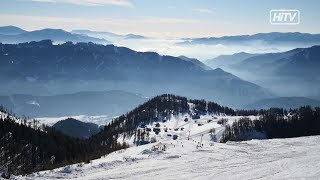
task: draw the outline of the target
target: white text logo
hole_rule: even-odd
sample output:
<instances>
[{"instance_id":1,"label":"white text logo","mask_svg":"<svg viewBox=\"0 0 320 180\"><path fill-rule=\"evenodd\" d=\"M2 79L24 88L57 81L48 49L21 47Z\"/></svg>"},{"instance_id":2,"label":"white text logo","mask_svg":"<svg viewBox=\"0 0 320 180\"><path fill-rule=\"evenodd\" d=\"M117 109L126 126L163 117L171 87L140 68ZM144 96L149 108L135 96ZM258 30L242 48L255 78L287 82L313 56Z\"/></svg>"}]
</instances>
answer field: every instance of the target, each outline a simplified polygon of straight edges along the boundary
<instances>
[{"instance_id":1,"label":"white text logo","mask_svg":"<svg viewBox=\"0 0 320 180\"><path fill-rule=\"evenodd\" d=\"M270 10L270 24L275 25L296 25L300 23L300 11L298 10Z\"/></svg>"}]
</instances>

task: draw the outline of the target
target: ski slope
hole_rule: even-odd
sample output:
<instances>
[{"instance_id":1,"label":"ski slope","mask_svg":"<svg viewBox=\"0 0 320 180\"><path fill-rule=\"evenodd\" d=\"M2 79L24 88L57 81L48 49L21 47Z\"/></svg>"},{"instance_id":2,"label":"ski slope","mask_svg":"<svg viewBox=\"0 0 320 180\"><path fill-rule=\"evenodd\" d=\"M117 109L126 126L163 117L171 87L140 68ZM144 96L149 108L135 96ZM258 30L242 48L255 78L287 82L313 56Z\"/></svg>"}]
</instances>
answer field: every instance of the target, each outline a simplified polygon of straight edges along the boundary
<instances>
[{"instance_id":1,"label":"ski slope","mask_svg":"<svg viewBox=\"0 0 320 180\"><path fill-rule=\"evenodd\" d=\"M127 149L114 152L106 156L86 164L76 164L48 171L44 171L26 176L21 176L13 177L13 179L81 179L85 180L96 179L299 179L303 178L312 179L320 179L320 136L315 136L283 139L261 140L255 140L240 142L217 143L225 127L217 122L223 118L228 120L228 125L243 117L239 116L209 115L203 115L198 119L194 119L188 114L181 114L178 116L173 116L168 120L153 123L147 124L145 128L138 128L142 130L148 128L157 128L161 129L159 135L152 131L149 132L149 138L156 138L157 142L139 146L132 145L134 137L125 140L133 146ZM209 130L215 129L215 139ZM177 139L173 141L173 135L178 135ZM258 118L253 116L249 116L250 120ZM124 140L119 137L119 142ZM184 120L188 117L188 121Z\"/></svg>"},{"instance_id":2,"label":"ski slope","mask_svg":"<svg viewBox=\"0 0 320 180\"><path fill-rule=\"evenodd\" d=\"M145 140L150 142L150 139L153 138L160 142L173 140L173 136L176 135L178 140L189 139L201 143L201 139L204 141L220 142L220 139L225 129L225 125L230 125L234 122L244 117L244 116L229 116L217 114L208 114L202 115L198 118L193 118L191 114L185 113L187 114L180 114L176 116L172 116L167 120L160 121L147 124L143 127L137 128L147 133L144 137ZM120 136L118 140L120 143L125 142L130 145L134 145L134 137L130 137L127 139L123 139L123 136ZM252 120L258 119L258 116L245 116L248 118ZM227 121L224 125L220 124L219 121L225 118ZM160 130L159 134L157 134L152 130L155 128ZM152 131L144 131L149 128ZM214 129L214 133L210 132Z\"/></svg>"},{"instance_id":3,"label":"ski slope","mask_svg":"<svg viewBox=\"0 0 320 180\"><path fill-rule=\"evenodd\" d=\"M320 136L306 137L283 139L261 140L254 140L243 142L233 142L225 144L220 143L216 143L212 146L205 142L203 148L196 148L196 143L191 140L179 140L163 142L167 147L166 151L151 151L152 148L156 143L132 147L125 150L118 151L100 159L95 160L90 164L84 164L82 167L75 165L65 167L33 174L26 177L13 177L16 179L83 179L87 180L90 179L302 179L320 179Z\"/></svg>"},{"instance_id":4,"label":"ski slope","mask_svg":"<svg viewBox=\"0 0 320 180\"><path fill-rule=\"evenodd\" d=\"M125 141L132 146L128 149L117 151L87 164L81 163L59 168L49 171L44 171L26 176L18 176L13 179L81 179L85 180L90 179L281 179L299 179L301 178L320 179L320 136L281 139L263 140L255 140L240 142L217 143L221 137L225 127L223 124L217 123L222 119L228 119L227 124L231 124L235 121L243 117L241 116L229 116L213 114L202 115L197 119L193 119L191 114L180 114L176 116L171 116L169 120L163 120L144 125L137 129L144 130L157 128L161 130L158 134L151 130L144 138L149 141L153 137L157 142L139 146L134 146L134 137L129 137L127 140L120 136L118 141L122 142ZM253 120L259 117L253 116L247 116ZM173 140L173 135L177 135L177 139ZM215 133L209 132L214 129Z\"/></svg>"}]
</instances>

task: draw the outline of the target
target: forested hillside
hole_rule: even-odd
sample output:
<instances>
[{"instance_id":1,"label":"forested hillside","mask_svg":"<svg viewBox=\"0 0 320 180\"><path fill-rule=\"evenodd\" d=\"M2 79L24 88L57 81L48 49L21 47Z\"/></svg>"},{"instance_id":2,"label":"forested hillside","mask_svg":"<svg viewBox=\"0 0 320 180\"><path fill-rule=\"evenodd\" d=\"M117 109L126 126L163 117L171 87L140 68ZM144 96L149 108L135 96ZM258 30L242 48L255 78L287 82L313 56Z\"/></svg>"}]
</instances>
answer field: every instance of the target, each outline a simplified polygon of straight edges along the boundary
<instances>
[{"instance_id":1,"label":"forested hillside","mask_svg":"<svg viewBox=\"0 0 320 180\"><path fill-rule=\"evenodd\" d=\"M7 177L11 174L27 174L38 171L47 169L51 169L65 165L81 162L88 162L92 159L98 158L113 151L127 147L120 144L111 136L104 138L104 144L100 144L96 141L88 140L82 140L70 137L59 132L50 127L44 126L38 126L36 120L30 123L24 120L18 121L13 116L9 114L2 108L0 112L1 113L0 120L0 166L0 174L5 177Z\"/></svg>"},{"instance_id":2,"label":"forested hillside","mask_svg":"<svg viewBox=\"0 0 320 180\"><path fill-rule=\"evenodd\" d=\"M136 133L136 129L142 124L150 123L168 118L172 115L176 115L179 113L190 113L190 102L193 106L194 114L203 114L208 112L213 113L218 113L235 114L234 110L224 107L212 102L207 102L203 100L189 100L184 97L167 94L154 97L142 105L123 115L115 119L110 123L105 126L103 131L93 136L86 140L76 139L63 134L59 131L43 125L41 127L37 121L32 121L20 120L17 122L16 118L1 108L0 132L1 138L0 142L2 155L1 156L2 172L7 175L10 174L26 174L42 170L56 168L64 165L82 162L87 162L93 159L98 158L111 152L119 149L127 147L126 143L122 144L117 141L120 134L130 136Z\"/></svg>"},{"instance_id":3,"label":"forested hillside","mask_svg":"<svg viewBox=\"0 0 320 180\"><path fill-rule=\"evenodd\" d=\"M168 120L172 115L176 115L179 113L191 113L190 108L191 110L190 103L192 104L193 115L198 116L201 114L210 113L224 113L230 115L235 115L235 111L230 108L219 105L213 102L207 102L204 100L190 100L184 97L168 94L164 94L153 98L142 105L127 113L115 119L109 124L105 126L104 130L95 136L93 136L99 139L104 139L105 137L114 136L118 137L119 135L123 133L124 137L134 135L137 131L137 127L146 124L151 124L159 121Z\"/></svg>"},{"instance_id":4,"label":"forested hillside","mask_svg":"<svg viewBox=\"0 0 320 180\"><path fill-rule=\"evenodd\" d=\"M263 133L267 135L267 138L288 138L295 137L316 135L320 135L320 107L311 108L310 106L307 106L296 109L290 109L289 111L282 109L276 108L272 108L268 110L261 110L259 113L259 119L253 121L247 118L243 118L233 123L232 126L227 126L222 138L222 142L233 141L238 141L247 140L249 135L253 133Z\"/></svg>"},{"instance_id":5,"label":"forested hillside","mask_svg":"<svg viewBox=\"0 0 320 180\"><path fill-rule=\"evenodd\" d=\"M234 110L230 108L222 106L216 103L203 100L194 100L179 96L168 94L164 94L153 98L129 112L114 119L108 124L97 134L85 140L78 139L67 136L49 127L41 126L35 121L18 120L3 109L1 109L0 124L0 138L1 153L0 160L1 166L0 170L4 175L13 174L26 174L41 170L50 169L70 164L85 162L89 162L93 159L98 158L116 150L128 147L125 141L119 141L119 138L134 137L137 144L140 144L141 129L147 130L147 125L154 124L153 130L156 134L158 122L169 121L171 117L188 115L191 121L195 121L202 116L208 116L213 119L217 115L224 118L231 118L235 116L239 117L244 116L239 121L235 121L231 127L226 123L220 127L225 131L220 142L247 140L249 134L259 133L266 134L267 138L277 138L316 135L320 135L320 108L302 107L300 109L288 110L275 108L267 110ZM253 114L258 119L254 120L245 117ZM226 122L229 119L221 119ZM143 143L149 143L153 141L147 141ZM209 123L214 120L208 119ZM203 126L199 124L196 126Z\"/></svg>"}]
</instances>

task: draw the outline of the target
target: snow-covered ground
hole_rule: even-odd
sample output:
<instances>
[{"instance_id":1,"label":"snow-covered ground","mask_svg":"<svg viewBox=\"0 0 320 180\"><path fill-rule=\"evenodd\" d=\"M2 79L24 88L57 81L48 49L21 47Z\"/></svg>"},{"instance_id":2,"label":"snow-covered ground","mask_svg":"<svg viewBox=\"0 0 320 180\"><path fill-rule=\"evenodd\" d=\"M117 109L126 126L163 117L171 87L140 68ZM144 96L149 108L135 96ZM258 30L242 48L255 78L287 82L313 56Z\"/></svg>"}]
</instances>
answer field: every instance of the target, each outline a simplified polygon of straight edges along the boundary
<instances>
[{"instance_id":1,"label":"snow-covered ground","mask_svg":"<svg viewBox=\"0 0 320 180\"><path fill-rule=\"evenodd\" d=\"M175 140L163 142L167 146L166 151L151 151L152 148L156 143L132 147L125 150L118 151L100 159L94 161L90 164L84 164L82 167L75 165L60 168L50 171L46 171L31 175L27 177L14 177L17 179L54 179L58 178L67 179L166 179L320 179L320 136L314 136L312 137L306 137L283 139L261 140L254 140L242 142L233 142L225 144L219 143L215 143L212 147L207 141L202 148L196 148L196 143L192 140Z\"/></svg>"},{"instance_id":2,"label":"snow-covered ground","mask_svg":"<svg viewBox=\"0 0 320 180\"><path fill-rule=\"evenodd\" d=\"M175 134L179 140L186 139L192 139L200 143L202 138L203 141L207 140L208 141L220 142L219 141L226 127L218 122L223 119L227 120L226 124L231 125L235 121L245 116L227 116L225 115L211 114L201 115L199 119L193 119L190 114L180 114L177 116L171 116L169 120L167 120L145 125L145 128L137 128L141 130L152 129L148 133L147 130L144 139L149 142L151 138L155 138L158 141L168 141L172 140ZM132 146L134 142L134 137L130 137L127 139L123 139L123 136L120 136L118 140L120 142L124 141ZM246 116L252 120L258 119L258 116ZM161 130L158 135L153 131L154 128ZM214 129L214 133L210 132Z\"/></svg>"},{"instance_id":3,"label":"snow-covered ground","mask_svg":"<svg viewBox=\"0 0 320 180\"><path fill-rule=\"evenodd\" d=\"M199 119L193 119L185 115L181 115L176 117L171 117L169 121L159 123L161 131L157 136L152 130L148 135L157 139L155 143L139 146L133 146L125 150L117 151L99 159L95 160L88 164L76 164L48 171L44 171L24 177L13 177L16 179L125 179L299 179L303 178L312 179L320 179L320 136L307 137L283 139L261 140L254 140L242 142L229 142L225 144L214 142L210 130L215 128L216 140L220 137L225 127L217 123L221 118L227 118L229 124L242 117L232 116L204 115ZM156 123L146 126L146 128L154 128ZM173 141L173 135L178 135L177 139ZM257 117L251 116L250 119L256 119ZM133 137L126 141L132 142ZM188 117L188 121L184 120ZM167 132L163 131L167 128ZM161 150L165 147L165 151Z\"/></svg>"}]
</instances>

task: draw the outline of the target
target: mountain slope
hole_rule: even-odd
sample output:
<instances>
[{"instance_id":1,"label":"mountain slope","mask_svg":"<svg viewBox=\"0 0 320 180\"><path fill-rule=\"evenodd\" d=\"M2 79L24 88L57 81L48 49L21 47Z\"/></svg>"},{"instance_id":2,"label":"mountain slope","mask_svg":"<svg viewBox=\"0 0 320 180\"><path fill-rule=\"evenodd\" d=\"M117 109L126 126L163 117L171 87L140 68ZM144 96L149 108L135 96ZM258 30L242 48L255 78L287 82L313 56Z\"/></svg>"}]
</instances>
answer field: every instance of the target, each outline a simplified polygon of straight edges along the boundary
<instances>
[{"instance_id":1,"label":"mountain slope","mask_svg":"<svg viewBox=\"0 0 320 180\"><path fill-rule=\"evenodd\" d=\"M0 141L1 147L0 151L1 155L0 164L0 173L1 177L9 178L12 175L23 175L32 173L37 171L55 168L75 163L82 162L101 157L101 156L111 152L126 147L117 143L117 140L112 137L107 137L103 138L104 144L95 143L99 140L95 139L90 141L77 139L65 135L49 127L43 126L39 126L37 121L30 122L26 121L17 122L15 117L0 109ZM100 138L99 142L103 140Z\"/></svg>"},{"instance_id":2,"label":"mountain slope","mask_svg":"<svg viewBox=\"0 0 320 180\"><path fill-rule=\"evenodd\" d=\"M85 162L89 162L89 160L97 158L119 149L127 147L127 145L117 142L122 135L127 134L129 137L143 121L148 121L156 116L163 117L183 111L187 112L190 108L188 102L193 104L192 108L195 113L203 113L206 108L211 112L217 112L233 113L232 109L211 102L206 106L206 102L202 100L189 100L183 97L171 95L162 95L154 98L133 110L125 115L120 116L104 127L102 131L86 140L75 139L64 135L60 133L53 128L40 126L42 128L31 128L32 124L37 124L36 120L30 123L24 121L20 124L11 119L11 116L2 116L4 111L0 109L0 133L1 137L0 142L3 146L1 149L2 158L1 159L1 164L5 164L5 168L9 174L24 174L36 171L48 169L74 163ZM69 122L65 121L61 123L68 123L68 131L72 132L79 129L72 123L80 124L71 119ZM153 119L158 122L161 119ZM14 161L11 161L11 157L14 157ZM60 122L55 126L59 126Z\"/></svg>"},{"instance_id":3,"label":"mountain slope","mask_svg":"<svg viewBox=\"0 0 320 180\"><path fill-rule=\"evenodd\" d=\"M0 34L3 35L15 35L24 33L28 32L20 28L13 26L1 26L0 29Z\"/></svg>"},{"instance_id":4,"label":"mountain slope","mask_svg":"<svg viewBox=\"0 0 320 180\"><path fill-rule=\"evenodd\" d=\"M297 48L297 52L293 55L287 58L282 65L278 68L277 72L278 74L289 75L304 76L304 78L307 77L318 76L319 78L319 74L318 71L320 67L320 46L311 46L313 47L301 49L300 52Z\"/></svg>"},{"instance_id":5,"label":"mountain slope","mask_svg":"<svg viewBox=\"0 0 320 180\"><path fill-rule=\"evenodd\" d=\"M320 68L320 46L313 46L308 48L297 48L289 51L278 53L270 53L254 56L246 59L239 63L232 65L228 70L248 80L256 83L265 87L270 87L275 92L281 96L303 96L318 99L320 98L320 85L319 87L320 77L318 71Z\"/></svg>"},{"instance_id":6,"label":"mountain slope","mask_svg":"<svg viewBox=\"0 0 320 180\"><path fill-rule=\"evenodd\" d=\"M48 96L38 96L18 94L14 95L6 96L0 96L0 104L11 110L20 116L24 115L30 117L59 117L64 116L87 115L108 115L110 118L124 113L128 111L146 100L147 99L139 95L122 91L87 91L83 92L68 94L56 95Z\"/></svg>"},{"instance_id":7,"label":"mountain slope","mask_svg":"<svg viewBox=\"0 0 320 180\"><path fill-rule=\"evenodd\" d=\"M97 134L100 130L97 124L91 123L86 123L76 120L77 119L67 118L69 119L62 120L56 123L52 126L54 129L58 130L67 135L73 137L81 139L87 139L91 136Z\"/></svg>"},{"instance_id":8,"label":"mountain slope","mask_svg":"<svg viewBox=\"0 0 320 180\"><path fill-rule=\"evenodd\" d=\"M196 64L202 68L206 70L213 70L211 68L200 61L194 58L189 58L185 56L179 56L180 59L182 59L186 61L192 62Z\"/></svg>"},{"instance_id":9,"label":"mountain slope","mask_svg":"<svg viewBox=\"0 0 320 180\"><path fill-rule=\"evenodd\" d=\"M279 108L290 109L298 108L302 106L306 106L308 105L314 107L320 107L320 101L314 100L309 98L301 97L279 97L281 98L264 99L244 106L245 109L260 109Z\"/></svg>"},{"instance_id":10,"label":"mountain slope","mask_svg":"<svg viewBox=\"0 0 320 180\"><path fill-rule=\"evenodd\" d=\"M193 154L193 163L204 163L199 157L203 153L211 156L216 147L223 151L230 148L230 152L243 154L245 158L252 157L252 152L262 152L255 148L251 151L249 144L256 141L250 141L239 143L230 142L224 145L217 144L219 137L226 138L226 132L231 135L240 136L243 131L260 138L271 138L319 135L319 125L320 108L303 107L289 112L282 109L273 109L257 111L234 110L216 103L203 100L196 100L169 94L164 94L153 98L129 112L114 119L98 133L87 140L78 140L65 136L50 128L40 129L32 129L25 123L20 125L9 119L0 119L0 135L5 138L0 139L0 143L5 144L4 149L6 159L5 163L11 164L10 173L21 174L37 171L41 168L45 169L67 165L56 170L30 174L27 178L37 178L48 179L47 174L52 178L58 177L71 178L81 177L86 174L90 174L93 179L107 176L103 172L119 167L135 165L145 159L160 160L164 165L168 163L177 165L183 156L190 160L189 154ZM127 147L127 140L139 145L144 144L148 145L135 147L105 156L112 151ZM245 150L236 148L232 145L245 143ZM90 162L89 159L101 158L89 164L80 163L81 161ZM12 164L9 157L22 157ZM154 172L154 166L149 166L148 172ZM201 157L210 162L218 162L206 157ZM275 156L277 160L288 152ZM232 162L239 159L239 155L235 154L238 158L233 158ZM230 132L231 124L232 128L241 127ZM52 164L52 154L56 158ZM33 151L28 147L34 147L36 151ZM271 151L273 155L280 152ZM30 142L30 138L36 140ZM23 170L19 167L28 168ZM257 128L256 132L251 130ZM253 155L263 155L258 153ZM298 156L302 157L300 152ZM39 143L43 145L39 147ZM69 165L73 163L79 164Z\"/></svg>"},{"instance_id":11,"label":"mountain slope","mask_svg":"<svg viewBox=\"0 0 320 180\"><path fill-rule=\"evenodd\" d=\"M205 61L205 65L206 64L212 68L223 68L221 69L227 68L231 65L239 63L246 59L250 57L257 56L257 54L251 54L243 52L239 52L241 53L237 53L230 55L221 55L215 58L211 59Z\"/></svg>"},{"instance_id":12,"label":"mountain slope","mask_svg":"<svg viewBox=\"0 0 320 180\"><path fill-rule=\"evenodd\" d=\"M313 136L285 139L257 140L238 142L230 141L226 144L216 143L218 137L224 134L225 130L236 125L243 126L242 131L234 131L233 133L244 131L253 124L265 128L264 124L269 125L268 130L274 133L273 129L282 128L301 133L319 133L319 116L320 109L302 108L294 110L287 116L283 116L283 109L271 109L264 111L235 111L212 102L207 102L203 100L192 100L179 96L165 94L152 98L147 102L129 112L115 119L109 124L105 126L103 131L92 137L102 140L110 136L115 137L121 142L128 140L138 145L130 148L112 153L99 159L93 160L91 164L75 164L55 169L51 171L45 171L29 175L21 178L43 179L54 178L73 178L98 179L103 178L135 179L153 176L153 179L165 179L172 176L176 179L190 177L209 179L219 178L245 178L249 177L261 178L261 176L269 178L278 178L282 177L293 178L304 177L313 178L317 177L319 164L314 162L312 166L301 166L301 162L304 164L320 158L318 152L320 137ZM293 129L289 126L283 126L283 121L287 123L294 122L297 126ZM251 133L255 135L260 134L267 138L264 131ZM255 113L257 116L241 116L247 114ZM311 131L305 131L312 126ZM194 175L194 170L200 173ZM277 173L270 173L270 167L272 172L276 171ZM286 131L281 131L284 136ZM274 123L268 124L270 120ZM147 172L141 174L142 170ZM233 174L229 172L238 172Z\"/></svg>"},{"instance_id":13,"label":"mountain slope","mask_svg":"<svg viewBox=\"0 0 320 180\"><path fill-rule=\"evenodd\" d=\"M40 94L48 93L48 90L55 94L65 94L67 90L75 92L93 90L108 90L117 89L125 91L129 89L132 92L139 93L149 96L165 93L174 93L195 98L203 98L234 106L241 104L246 104L255 100L264 98L273 97L266 90L252 83L243 80L235 76L220 69L210 70L205 69L197 63L170 56L162 56L153 52L137 52L127 48L110 45L105 46L89 43L76 43L78 44L67 43L59 45L54 45L49 41L36 42L13 45L0 44L2 51L0 54L1 61L0 72L0 82L10 82L2 92L16 92L21 93L22 89L15 87L24 85L23 94L27 91Z\"/></svg>"},{"instance_id":14,"label":"mountain slope","mask_svg":"<svg viewBox=\"0 0 320 180\"><path fill-rule=\"evenodd\" d=\"M272 71L281 66L287 62L296 54L309 48L298 48L289 51L277 53L269 53L258 55L254 55L256 56L249 57L231 66L231 68L238 69L242 68L246 68L246 70L257 70L259 69L264 72L265 71ZM316 48L320 46L313 46L314 47Z\"/></svg>"},{"instance_id":15,"label":"mountain slope","mask_svg":"<svg viewBox=\"0 0 320 180\"><path fill-rule=\"evenodd\" d=\"M197 100L187 99L186 97L178 96L170 94L164 94L155 97L151 99L127 113L120 116L112 120L112 122L106 125L102 131L94 136L99 138L107 136L107 135L112 136L123 137L123 139L133 137L134 135L134 143L139 144L143 143L145 139L143 137L146 133L139 133L139 127L145 128L148 125L153 125L158 123L159 125L152 128L161 127L159 123L169 120L174 116L188 115L191 123L193 117L199 117L204 114L221 114L234 115L235 111L230 108L222 106L216 103L212 102L207 102L203 100ZM185 124L185 123L182 119L181 122ZM119 141L123 143L123 140ZM152 131L156 131L155 129Z\"/></svg>"}]
</instances>

